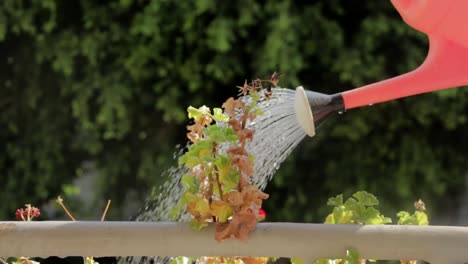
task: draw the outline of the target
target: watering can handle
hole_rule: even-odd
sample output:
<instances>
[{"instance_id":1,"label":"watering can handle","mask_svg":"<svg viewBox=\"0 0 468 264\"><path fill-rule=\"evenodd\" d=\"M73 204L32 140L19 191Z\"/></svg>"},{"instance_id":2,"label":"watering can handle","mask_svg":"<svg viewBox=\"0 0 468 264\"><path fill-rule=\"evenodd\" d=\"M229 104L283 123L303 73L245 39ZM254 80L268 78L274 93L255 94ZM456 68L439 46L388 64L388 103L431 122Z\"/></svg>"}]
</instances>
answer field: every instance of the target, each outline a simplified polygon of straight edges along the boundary
<instances>
[{"instance_id":1,"label":"watering can handle","mask_svg":"<svg viewBox=\"0 0 468 264\"><path fill-rule=\"evenodd\" d=\"M468 85L468 0L390 0L405 22L416 29L427 34L429 38L429 49L428 56L420 67L408 73L389 79L344 92L342 96L345 110L358 107L387 101L418 94L461 86Z\"/></svg>"}]
</instances>

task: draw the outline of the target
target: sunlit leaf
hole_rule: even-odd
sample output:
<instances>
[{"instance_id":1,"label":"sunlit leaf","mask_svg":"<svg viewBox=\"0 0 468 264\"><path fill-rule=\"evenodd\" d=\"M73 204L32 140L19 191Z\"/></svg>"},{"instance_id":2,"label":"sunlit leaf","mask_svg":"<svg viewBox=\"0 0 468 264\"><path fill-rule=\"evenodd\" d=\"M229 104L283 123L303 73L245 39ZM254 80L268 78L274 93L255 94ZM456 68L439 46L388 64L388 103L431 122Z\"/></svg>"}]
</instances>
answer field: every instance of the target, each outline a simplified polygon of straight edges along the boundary
<instances>
[{"instance_id":1,"label":"sunlit leaf","mask_svg":"<svg viewBox=\"0 0 468 264\"><path fill-rule=\"evenodd\" d=\"M213 119L219 122L227 122L229 119L229 117L223 113L222 109L220 108L214 108L213 111Z\"/></svg>"},{"instance_id":2,"label":"sunlit leaf","mask_svg":"<svg viewBox=\"0 0 468 264\"><path fill-rule=\"evenodd\" d=\"M206 214L210 212L210 207L208 203L209 202L202 198L198 199L195 205L195 210L196 210L201 214Z\"/></svg>"},{"instance_id":3,"label":"sunlit leaf","mask_svg":"<svg viewBox=\"0 0 468 264\"><path fill-rule=\"evenodd\" d=\"M304 261L298 258L292 258L290 259L291 263L292 264L305 264Z\"/></svg>"},{"instance_id":4,"label":"sunlit leaf","mask_svg":"<svg viewBox=\"0 0 468 264\"><path fill-rule=\"evenodd\" d=\"M217 217L218 217L219 222L222 223L226 222L230 216L232 216L233 213L232 208L230 204L226 202L218 200L216 200L212 202L211 207L211 214Z\"/></svg>"},{"instance_id":5,"label":"sunlit leaf","mask_svg":"<svg viewBox=\"0 0 468 264\"><path fill-rule=\"evenodd\" d=\"M229 156L223 155L218 155L215 161L215 166L216 164L219 174L220 180L223 182L230 171L231 169L231 160Z\"/></svg>"},{"instance_id":6,"label":"sunlit leaf","mask_svg":"<svg viewBox=\"0 0 468 264\"><path fill-rule=\"evenodd\" d=\"M198 120L204 115L210 115L210 108L209 108L204 105L203 106L197 109L197 108L190 106L187 108L188 116L189 118L193 118L194 120Z\"/></svg>"}]
</instances>

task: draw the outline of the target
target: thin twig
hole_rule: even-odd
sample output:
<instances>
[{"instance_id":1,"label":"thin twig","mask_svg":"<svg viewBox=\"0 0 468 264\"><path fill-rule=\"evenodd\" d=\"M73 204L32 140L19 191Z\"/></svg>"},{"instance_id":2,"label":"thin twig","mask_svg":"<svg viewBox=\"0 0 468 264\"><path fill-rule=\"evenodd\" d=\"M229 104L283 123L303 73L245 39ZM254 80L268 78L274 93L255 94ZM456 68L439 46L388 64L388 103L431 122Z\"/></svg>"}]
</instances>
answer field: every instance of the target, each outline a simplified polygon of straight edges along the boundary
<instances>
[{"instance_id":1,"label":"thin twig","mask_svg":"<svg viewBox=\"0 0 468 264\"><path fill-rule=\"evenodd\" d=\"M63 205L63 200L59 195L56 200L56 201L63 209L68 216L74 221L76 221L76 220L68 210L64 204Z\"/></svg>"},{"instance_id":2,"label":"thin twig","mask_svg":"<svg viewBox=\"0 0 468 264\"><path fill-rule=\"evenodd\" d=\"M111 200L108 200L107 204L101 218L101 221L104 221L108 210L110 206L111 202Z\"/></svg>"}]
</instances>

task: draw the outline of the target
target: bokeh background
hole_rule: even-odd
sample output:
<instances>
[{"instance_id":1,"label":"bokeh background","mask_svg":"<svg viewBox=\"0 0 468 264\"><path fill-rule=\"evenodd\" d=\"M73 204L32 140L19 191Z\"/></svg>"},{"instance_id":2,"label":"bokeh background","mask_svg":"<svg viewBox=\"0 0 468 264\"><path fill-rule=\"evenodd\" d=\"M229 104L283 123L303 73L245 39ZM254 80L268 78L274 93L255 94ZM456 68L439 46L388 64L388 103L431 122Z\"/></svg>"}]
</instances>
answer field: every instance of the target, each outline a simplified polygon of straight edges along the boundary
<instances>
[{"instance_id":1,"label":"bokeh background","mask_svg":"<svg viewBox=\"0 0 468 264\"><path fill-rule=\"evenodd\" d=\"M335 93L394 76L416 68L424 59L428 46L426 36L405 25L389 1L323 0L319 1L255 0L224 1L130 0L109 1L1 0L0 8L0 220L13 220L15 209L29 202L43 209L43 219L62 218L63 214L54 201L60 194L78 219L98 219L108 198L112 200L108 220L127 220L138 214L150 192L164 182L163 171L175 164L173 153L179 151L175 146L185 144L186 109L188 105L219 106L227 98L237 94L236 86L248 79L269 77L273 71L282 71L281 86L293 88L302 85L308 89L324 93ZM433 224L468 225L466 182L468 175L468 119L468 89L460 88L407 98L350 111L327 122L315 138L304 140L281 167L266 190L272 197L264 204L270 221L322 222L330 209L325 206L327 198L342 193L347 195L365 189L379 197L383 214L392 217L398 210L412 210L414 201L423 198Z\"/></svg>"}]
</instances>

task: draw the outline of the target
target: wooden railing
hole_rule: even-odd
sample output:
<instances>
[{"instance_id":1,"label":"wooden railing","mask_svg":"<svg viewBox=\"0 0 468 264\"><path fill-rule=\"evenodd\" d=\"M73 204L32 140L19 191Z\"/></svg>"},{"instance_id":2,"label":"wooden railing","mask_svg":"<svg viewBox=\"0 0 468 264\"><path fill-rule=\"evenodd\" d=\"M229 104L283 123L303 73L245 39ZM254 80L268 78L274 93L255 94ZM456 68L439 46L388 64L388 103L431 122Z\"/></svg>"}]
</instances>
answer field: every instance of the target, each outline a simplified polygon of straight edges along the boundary
<instances>
[{"instance_id":1,"label":"wooden railing","mask_svg":"<svg viewBox=\"0 0 468 264\"><path fill-rule=\"evenodd\" d=\"M364 259L393 259L424 260L434 264L459 264L468 263L468 227L433 226L355 225L336 225L289 223L260 223L247 241L243 242L232 239L219 243L214 240L214 231L211 227L199 232L192 231L186 223L159 222L90 222L45 221L41 222L0 222L0 256L32 256L36 257L55 256L221 256L258 256L295 257L303 259L307 264L318 258L338 258L343 256L348 248L356 248Z\"/></svg>"}]
</instances>

